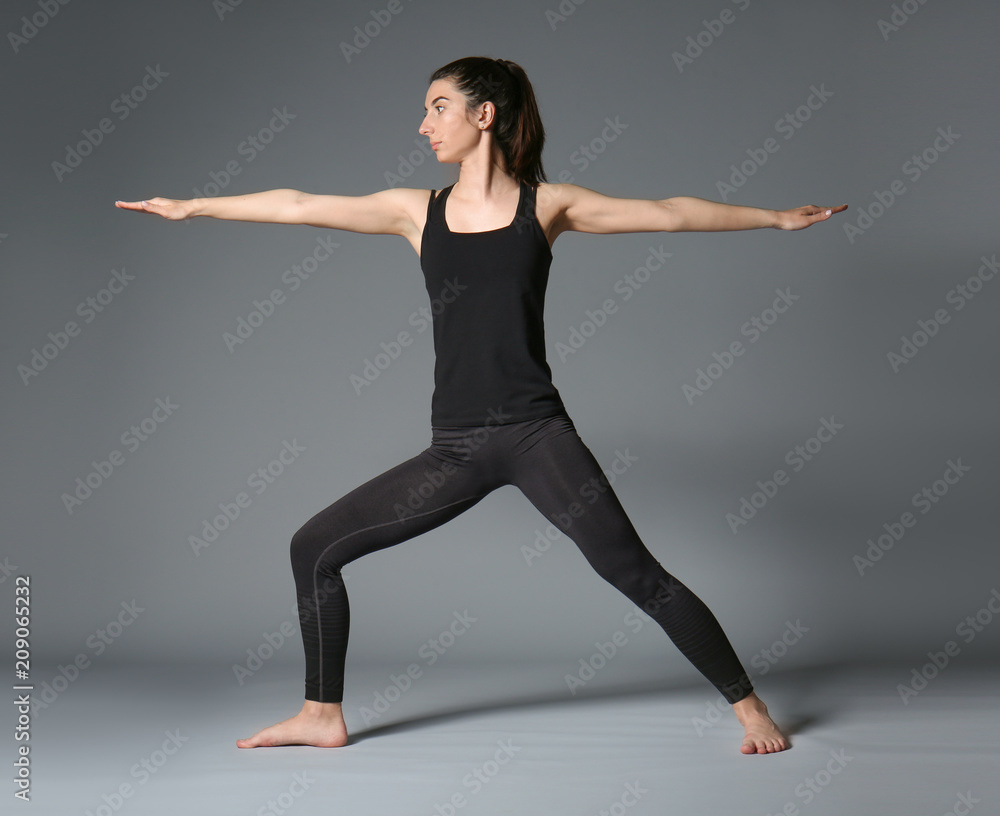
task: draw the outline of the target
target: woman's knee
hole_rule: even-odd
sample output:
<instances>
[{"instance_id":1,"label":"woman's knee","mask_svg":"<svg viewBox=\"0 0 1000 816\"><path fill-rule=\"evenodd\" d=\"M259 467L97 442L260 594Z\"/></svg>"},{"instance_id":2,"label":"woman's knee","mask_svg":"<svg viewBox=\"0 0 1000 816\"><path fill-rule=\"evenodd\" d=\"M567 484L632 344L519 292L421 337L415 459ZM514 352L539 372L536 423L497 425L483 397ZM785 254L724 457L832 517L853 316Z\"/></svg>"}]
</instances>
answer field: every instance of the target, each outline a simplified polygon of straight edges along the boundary
<instances>
[{"instance_id":1,"label":"woman's knee","mask_svg":"<svg viewBox=\"0 0 1000 816\"><path fill-rule=\"evenodd\" d=\"M638 603L643 602L657 593L664 581L670 577L647 549L633 549L627 552L619 552L595 567L602 577L625 595Z\"/></svg>"},{"instance_id":2,"label":"woman's knee","mask_svg":"<svg viewBox=\"0 0 1000 816\"><path fill-rule=\"evenodd\" d=\"M307 568L311 570L321 560L330 560L330 535L324 533L315 525L307 523L294 533L291 538L289 552L293 568Z\"/></svg>"}]
</instances>

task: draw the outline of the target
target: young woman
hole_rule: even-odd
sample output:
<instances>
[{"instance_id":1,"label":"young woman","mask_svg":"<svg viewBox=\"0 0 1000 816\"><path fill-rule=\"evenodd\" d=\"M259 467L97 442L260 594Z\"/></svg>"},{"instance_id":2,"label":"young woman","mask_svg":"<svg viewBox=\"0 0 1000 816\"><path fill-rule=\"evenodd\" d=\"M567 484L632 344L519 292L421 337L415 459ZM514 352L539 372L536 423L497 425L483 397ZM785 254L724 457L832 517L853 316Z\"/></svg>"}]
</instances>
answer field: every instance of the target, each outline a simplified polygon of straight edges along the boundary
<instances>
[{"instance_id":1,"label":"young woman","mask_svg":"<svg viewBox=\"0 0 1000 816\"><path fill-rule=\"evenodd\" d=\"M612 198L573 184L546 184L541 159L544 134L531 84L522 68L510 61L468 56L432 73L420 133L427 137L440 162L459 164L459 181L444 190L390 189L360 197L313 195L286 188L239 196L178 200L158 198L115 205L176 220L198 217L305 225L406 238L418 254L429 295L447 303L433 318L435 359L431 445L416 456L361 485L310 519L291 539L291 555L306 662L305 701L300 713L236 743L243 748L292 744L338 747L348 740L341 708L350 611L340 568L367 553L392 546L446 523L504 484L513 484L576 544L597 572L647 613L732 706L746 733L740 750L745 754L779 752L789 744L769 715L715 616L692 591L666 571L643 544L590 450L583 444L552 382L543 344L543 304L554 240L563 232L607 233L805 228L846 208L803 207L782 211L727 205L685 196L656 201Z\"/></svg>"}]
</instances>

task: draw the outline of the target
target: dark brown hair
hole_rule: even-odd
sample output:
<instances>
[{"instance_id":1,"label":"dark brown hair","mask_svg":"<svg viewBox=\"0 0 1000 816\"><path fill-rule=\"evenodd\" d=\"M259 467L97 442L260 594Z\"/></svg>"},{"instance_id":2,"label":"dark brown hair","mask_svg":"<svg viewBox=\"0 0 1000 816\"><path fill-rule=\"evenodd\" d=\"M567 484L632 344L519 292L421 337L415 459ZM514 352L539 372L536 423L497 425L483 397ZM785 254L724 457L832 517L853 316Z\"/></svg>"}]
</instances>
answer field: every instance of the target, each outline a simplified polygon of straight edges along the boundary
<instances>
[{"instance_id":1,"label":"dark brown hair","mask_svg":"<svg viewBox=\"0 0 1000 816\"><path fill-rule=\"evenodd\" d=\"M436 70L431 76L429 82L450 78L468 99L467 108L470 112L488 100L496 106L496 114L492 127L493 138L503 157L507 170L517 179L536 186L540 181L547 181L542 165L541 157L545 137L532 86L523 68L514 62L483 57L466 57L454 61Z\"/></svg>"}]
</instances>

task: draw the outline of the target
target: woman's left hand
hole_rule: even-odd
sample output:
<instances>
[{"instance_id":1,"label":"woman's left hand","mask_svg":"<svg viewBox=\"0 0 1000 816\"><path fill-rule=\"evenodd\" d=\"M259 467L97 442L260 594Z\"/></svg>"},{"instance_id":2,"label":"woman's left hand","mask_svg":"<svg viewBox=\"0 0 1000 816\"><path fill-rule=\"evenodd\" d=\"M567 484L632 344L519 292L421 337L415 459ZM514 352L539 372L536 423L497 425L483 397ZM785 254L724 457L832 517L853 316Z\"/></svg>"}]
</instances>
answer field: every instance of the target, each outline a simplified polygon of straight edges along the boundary
<instances>
[{"instance_id":1,"label":"woman's left hand","mask_svg":"<svg viewBox=\"0 0 1000 816\"><path fill-rule=\"evenodd\" d=\"M847 209L848 205L844 204L833 208L821 207L809 205L783 211L778 211L778 222L774 227L784 230L796 230L803 229L815 223L826 220L834 214Z\"/></svg>"}]
</instances>

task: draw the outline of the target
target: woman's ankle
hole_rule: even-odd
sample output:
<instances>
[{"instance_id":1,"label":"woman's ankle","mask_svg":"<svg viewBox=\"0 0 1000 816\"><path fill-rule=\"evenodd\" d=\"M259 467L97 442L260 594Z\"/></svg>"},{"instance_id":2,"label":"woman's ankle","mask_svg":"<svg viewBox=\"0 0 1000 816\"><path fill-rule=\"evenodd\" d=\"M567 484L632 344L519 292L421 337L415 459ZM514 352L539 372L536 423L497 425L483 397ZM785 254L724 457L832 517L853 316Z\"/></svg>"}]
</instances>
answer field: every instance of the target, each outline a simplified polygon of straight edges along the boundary
<instances>
[{"instance_id":1,"label":"woman's ankle","mask_svg":"<svg viewBox=\"0 0 1000 816\"><path fill-rule=\"evenodd\" d=\"M323 718L342 718L342 703L338 702L322 702L306 699L303 706L302 713L310 717Z\"/></svg>"},{"instance_id":2,"label":"woman's ankle","mask_svg":"<svg viewBox=\"0 0 1000 816\"><path fill-rule=\"evenodd\" d=\"M753 690L750 694L738 701L732 704L734 710L741 711L760 709L767 709L762 700L757 695Z\"/></svg>"}]
</instances>

